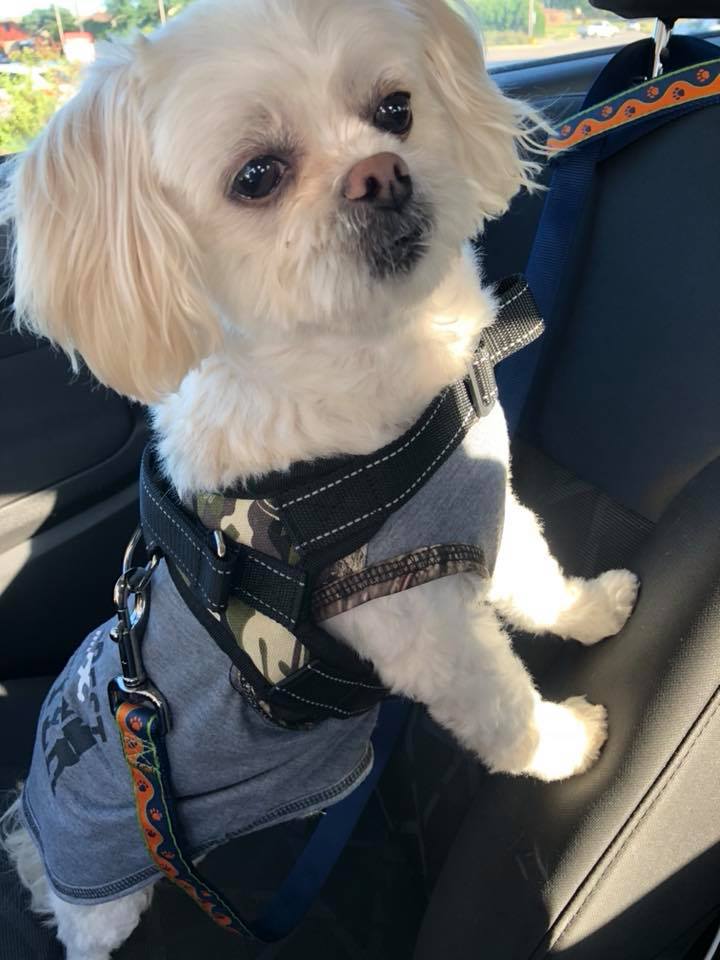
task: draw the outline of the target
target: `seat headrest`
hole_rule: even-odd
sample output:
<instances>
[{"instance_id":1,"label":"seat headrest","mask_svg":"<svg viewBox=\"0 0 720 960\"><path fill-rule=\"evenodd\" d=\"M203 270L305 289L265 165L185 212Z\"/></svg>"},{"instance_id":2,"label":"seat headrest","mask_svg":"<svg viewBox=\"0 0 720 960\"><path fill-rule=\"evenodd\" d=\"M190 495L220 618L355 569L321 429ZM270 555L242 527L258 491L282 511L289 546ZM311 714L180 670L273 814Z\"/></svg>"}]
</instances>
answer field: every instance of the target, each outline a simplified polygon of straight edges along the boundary
<instances>
[{"instance_id":1,"label":"seat headrest","mask_svg":"<svg viewBox=\"0 0 720 960\"><path fill-rule=\"evenodd\" d=\"M720 0L590 0L591 4L598 9L612 12L627 19L634 19L656 17L666 21L673 21L680 18L720 18Z\"/></svg>"}]
</instances>

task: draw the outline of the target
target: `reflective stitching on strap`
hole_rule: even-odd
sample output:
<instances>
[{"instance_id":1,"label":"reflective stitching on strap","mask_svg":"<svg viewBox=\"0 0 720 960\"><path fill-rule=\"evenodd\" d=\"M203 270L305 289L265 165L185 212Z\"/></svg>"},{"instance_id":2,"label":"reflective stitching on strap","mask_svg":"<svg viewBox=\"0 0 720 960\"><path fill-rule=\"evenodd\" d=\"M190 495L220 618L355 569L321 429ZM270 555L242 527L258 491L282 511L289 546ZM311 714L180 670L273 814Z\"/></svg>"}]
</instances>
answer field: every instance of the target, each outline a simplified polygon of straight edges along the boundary
<instances>
[{"instance_id":1,"label":"reflective stitching on strap","mask_svg":"<svg viewBox=\"0 0 720 960\"><path fill-rule=\"evenodd\" d=\"M312 666L312 664L308 664L307 669L321 676L326 679L347 685L359 687L374 690L382 690L386 689L384 686L364 683L357 681L352 681L332 676Z\"/></svg>"},{"instance_id":2,"label":"reflective stitching on strap","mask_svg":"<svg viewBox=\"0 0 720 960\"><path fill-rule=\"evenodd\" d=\"M211 569L218 574L224 576L230 575L231 571L218 569L211 561L204 552L200 550L189 535L165 509L157 498L153 494L148 485L145 477L143 475L143 486L145 491L152 501L164 515L183 535L188 541L194 549L198 551L206 560ZM154 531L156 538L158 535Z\"/></svg>"},{"instance_id":3,"label":"reflective stitching on strap","mask_svg":"<svg viewBox=\"0 0 720 960\"><path fill-rule=\"evenodd\" d=\"M275 520L280 520L280 516L278 511L276 505L266 498L262 498L254 501L265 514Z\"/></svg>"},{"instance_id":4,"label":"reflective stitching on strap","mask_svg":"<svg viewBox=\"0 0 720 960\"><path fill-rule=\"evenodd\" d=\"M303 697L287 689L282 688L282 692L294 698L295 699L314 706L320 707L337 712L349 717L354 714L349 711L343 710L342 708Z\"/></svg>"},{"instance_id":5,"label":"reflective stitching on strap","mask_svg":"<svg viewBox=\"0 0 720 960\"><path fill-rule=\"evenodd\" d=\"M210 598L204 589L197 576L191 573L180 559L176 556L168 557L172 562L177 564L195 587L200 591L203 597L211 609L218 611L222 611L222 605L217 603ZM165 542L156 531L146 518L145 524L159 543L163 546ZM165 549L167 554L167 547Z\"/></svg>"},{"instance_id":6,"label":"reflective stitching on strap","mask_svg":"<svg viewBox=\"0 0 720 960\"><path fill-rule=\"evenodd\" d=\"M206 562L215 573L224 576L230 576L233 571L220 569L213 564L209 557L192 539L189 535L164 507L150 489L143 475L143 488L150 499L170 522L179 530L199 556ZM178 565L193 584L200 592L211 609L218 611L223 610L223 605L212 600L203 587L198 576L191 573L184 564L174 553L168 558ZM304 582L302 578L295 578L275 569L270 565L249 554L248 559L264 568L279 577L297 585L302 586ZM282 617L284 623L292 623L292 619L270 604L257 597L249 591L243 590L245 594L253 600L260 603L267 608ZM166 553L170 553L164 540L145 517L145 523L157 541L164 545Z\"/></svg>"},{"instance_id":7,"label":"reflective stitching on strap","mask_svg":"<svg viewBox=\"0 0 720 960\"><path fill-rule=\"evenodd\" d=\"M424 432L438 412L441 406L441 402L450 388L445 388L436 399L436 407L425 422L401 447L370 463L357 468L340 478L305 494L285 502L280 501L283 509L294 504L311 498L348 480L397 456L409 446Z\"/></svg>"},{"instance_id":8,"label":"reflective stitching on strap","mask_svg":"<svg viewBox=\"0 0 720 960\"><path fill-rule=\"evenodd\" d=\"M284 502L280 501L282 507L286 508L295 504L312 498L360 474L392 459L406 449L422 434L439 411L442 400L452 387L446 387L439 396L435 408L425 422L402 446L386 455L360 467L329 483L323 485L314 490ZM521 336L503 344L500 350L495 349L489 359L494 363L502 354L504 350L511 349L541 330L543 325L539 323L534 325L529 331L525 331ZM519 290L509 299L505 301L499 301L499 312L504 310L523 296L530 288L526 281ZM310 540L300 545L301 546L314 541ZM493 325L484 329L490 331Z\"/></svg>"},{"instance_id":9,"label":"reflective stitching on strap","mask_svg":"<svg viewBox=\"0 0 720 960\"><path fill-rule=\"evenodd\" d=\"M251 555L248 558L248 559L266 569L279 577L301 586L304 585L304 578L300 577L293 577L277 570L268 564Z\"/></svg>"},{"instance_id":10,"label":"reflective stitching on strap","mask_svg":"<svg viewBox=\"0 0 720 960\"><path fill-rule=\"evenodd\" d=\"M255 595L246 589L238 586L232 593L239 599L242 600L246 597L248 597L256 603L269 609L282 618L283 624L288 624L293 625L293 622L290 617L282 611L279 610L266 601Z\"/></svg>"},{"instance_id":11,"label":"reflective stitching on strap","mask_svg":"<svg viewBox=\"0 0 720 960\"><path fill-rule=\"evenodd\" d=\"M393 506L401 500L412 490L421 483L424 478L434 467L452 445L463 430L470 419L476 415L472 408L466 415L458 429L442 450L427 467L404 492L389 502L329 531L297 544L298 549L333 535L384 510Z\"/></svg>"},{"instance_id":12,"label":"reflective stitching on strap","mask_svg":"<svg viewBox=\"0 0 720 960\"><path fill-rule=\"evenodd\" d=\"M534 335L543 330L544 324L541 322L536 324L521 335L509 342L504 342L500 347L489 354L489 358L493 364L500 359L504 359L505 350L513 348L525 342L529 338L534 338ZM533 339L527 341L528 345ZM489 331L493 328L488 328Z\"/></svg>"},{"instance_id":13,"label":"reflective stitching on strap","mask_svg":"<svg viewBox=\"0 0 720 960\"><path fill-rule=\"evenodd\" d=\"M499 301L500 310L506 309L510 305L522 296L528 289L529 285L526 281L521 289L516 293L513 297L506 301Z\"/></svg>"}]
</instances>

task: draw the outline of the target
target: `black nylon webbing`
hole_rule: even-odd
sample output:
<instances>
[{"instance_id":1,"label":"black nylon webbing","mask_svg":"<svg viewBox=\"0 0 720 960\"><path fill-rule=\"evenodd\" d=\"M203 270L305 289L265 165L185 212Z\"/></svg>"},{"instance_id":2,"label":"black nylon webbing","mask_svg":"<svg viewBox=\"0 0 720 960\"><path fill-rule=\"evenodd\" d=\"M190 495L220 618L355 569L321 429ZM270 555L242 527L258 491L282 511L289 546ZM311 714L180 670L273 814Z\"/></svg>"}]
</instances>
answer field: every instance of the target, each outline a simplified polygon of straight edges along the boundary
<instances>
[{"instance_id":1,"label":"black nylon webbing","mask_svg":"<svg viewBox=\"0 0 720 960\"><path fill-rule=\"evenodd\" d=\"M387 517L411 498L416 491L445 461L459 445L473 424L492 409L498 396L493 369L496 363L519 350L540 336L544 327L527 283L523 278L515 277L503 281L496 290L499 308L497 321L482 334L469 377L448 386L430 405L415 424L400 438L368 457L349 457L343 466L317 480L271 496L296 551L309 562L319 555L318 567L326 564L338 545L345 544L339 556L346 554L371 538Z\"/></svg>"},{"instance_id":2,"label":"black nylon webbing","mask_svg":"<svg viewBox=\"0 0 720 960\"><path fill-rule=\"evenodd\" d=\"M351 552L355 544L366 542L391 513L412 497L415 492L451 455L477 418L465 381L458 381L443 391L407 433L369 458L353 458L345 468L316 483L273 498L294 547L301 556L324 555L340 543L350 543L350 549L343 549L344 554Z\"/></svg>"},{"instance_id":3,"label":"black nylon webbing","mask_svg":"<svg viewBox=\"0 0 720 960\"><path fill-rule=\"evenodd\" d=\"M231 595L235 596L293 630L300 616L306 590L306 573L243 544L227 543L225 557L219 556L209 530L192 516L178 501L173 492L160 478L154 463L151 451L146 448L141 465L140 512L145 543L149 552L159 549L178 568L189 588L207 608L214 612L224 610Z\"/></svg>"},{"instance_id":4,"label":"black nylon webbing","mask_svg":"<svg viewBox=\"0 0 720 960\"><path fill-rule=\"evenodd\" d=\"M500 282L497 286L495 292L499 307L498 317L495 323L484 331L481 343L487 346L490 361L494 365L536 340L543 333L544 325L526 280L521 277L510 277Z\"/></svg>"}]
</instances>

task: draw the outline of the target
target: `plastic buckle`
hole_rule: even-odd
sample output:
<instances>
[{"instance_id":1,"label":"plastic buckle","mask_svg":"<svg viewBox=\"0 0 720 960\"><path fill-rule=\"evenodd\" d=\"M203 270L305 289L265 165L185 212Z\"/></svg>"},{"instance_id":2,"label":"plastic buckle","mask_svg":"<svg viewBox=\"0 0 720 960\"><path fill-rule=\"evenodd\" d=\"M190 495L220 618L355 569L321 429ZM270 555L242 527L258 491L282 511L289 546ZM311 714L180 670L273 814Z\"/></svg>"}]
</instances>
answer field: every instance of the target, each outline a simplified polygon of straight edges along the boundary
<instances>
[{"instance_id":1,"label":"plastic buckle","mask_svg":"<svg viewBox=\"0 0 720 960\"><path fill-rule=\"evenodd\" d=\"M481 340L470 364L467 376L465 380L469 396L477 417L482 418L488 415L494 407L498 396L493 364L485 343Z\"/></svg>"}]
</instances>

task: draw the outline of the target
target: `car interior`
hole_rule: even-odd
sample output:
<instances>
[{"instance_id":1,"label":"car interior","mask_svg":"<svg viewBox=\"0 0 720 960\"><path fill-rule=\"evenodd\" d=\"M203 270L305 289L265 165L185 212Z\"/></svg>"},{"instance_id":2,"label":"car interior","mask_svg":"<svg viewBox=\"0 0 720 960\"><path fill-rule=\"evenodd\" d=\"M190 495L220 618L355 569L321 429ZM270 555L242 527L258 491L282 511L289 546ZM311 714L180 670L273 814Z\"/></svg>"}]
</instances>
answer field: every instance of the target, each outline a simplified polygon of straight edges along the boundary
<instances>
[{"instance_id":1,"label":"car interior","mask_svg":"<svg viewBox=\"0 0 720 960\"><path fill-rule=\"evenodd\" d=\"M705 960L720 919L720 333L716 270L720 262L720 104L680 116L602 162L563 279L551 350L546 352L513 452L514 483L520 499L541 516L552 550L569 573L588 577L615 566L635 571L643 583L637 608L621 634L593 648L517 634L513 639L545 696L558 700L582 690L609 709L610 735L600 760L587 774L559 784L489 774L416 706L377 789L316 903L290 938L270 946L246 944L218 929L165 882L137 930L116 955L118 960L253 957L277 960L472 960L542 960ZM72 372L63 354L15 331L9 299L0 314L0 615L0 790L10 794L29 766L38 710L53 680L81 638L112 614L111 594L126 543L137 523L137 478L140 456L149 434L145 410L98 386L86 371ZM610 50L496 68L492 73L504 92L533 102L556 124L581 109L587 92L614 52ZM270 830L238 839L207 857L207 873L230 896L253 907L271 892L297 851ZM546 193L519 195L504 218L490 225L479 246L488 283L524 271ZM0 863L0 959L59 960L63 951L50 930L28 913L25 893L5 863ZM603 9L633 19L720 16L718 0L603 0ZM256 889L238 889L232 868L239 859L256 864Z\"/></svg>"}]
</instances>

